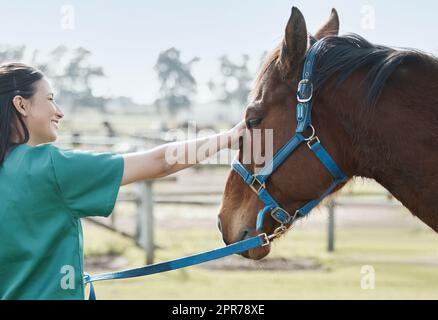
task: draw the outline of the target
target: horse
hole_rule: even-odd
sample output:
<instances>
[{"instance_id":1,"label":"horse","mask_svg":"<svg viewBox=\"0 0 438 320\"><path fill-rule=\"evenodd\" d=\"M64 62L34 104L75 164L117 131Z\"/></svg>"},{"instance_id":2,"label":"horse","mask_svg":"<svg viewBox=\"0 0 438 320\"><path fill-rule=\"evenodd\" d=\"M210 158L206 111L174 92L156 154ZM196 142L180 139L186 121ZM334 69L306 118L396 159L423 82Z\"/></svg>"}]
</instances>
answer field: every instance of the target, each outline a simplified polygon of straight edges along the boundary
<instances>
[{"instance_id":1,"label":"horse","mask_svg":"<svg viewBox=\"0 0 438 320\"><path fill-rule=\"evenodd\" d=\"M329 19L314 35L308 34L305 19L297 8L293 6L282 41L268 56L260 69L249 97L245 113L248 137L253 138L255 129L273 129L273 150L278 152L293 135L297 124L297 88L300 82L304 59L312 45L323 40L321 48L316 56L312 77L313 93L312 125L320 141L347 178L328 193L332 195L338 191L353 177L371 178L383 186L413 214L438 233L438 102L438 61L436 57L414 49L398 49L372 44L357 34L339 35L339 16L333 8ZM306 203L321 196L330 184L332 177L325 167L303 143L273 172L264 186L282 207L289 212L294 212ZM256 188L249 188L236 171L232 169L227 178L218 216L218 226L226 245L263 233L271 234L279 227L279 223L268 215L259 230L255 228L258 212L265 206L258 196ZM246 258L257 260L269 254L272 246L268 245L241 253ZM252 155L244 170L254 172L258 168ZM241 162L243 155L241 142L237 157ZM262 153L266 151L262 143Z\"/></svg>"}]
</instances>

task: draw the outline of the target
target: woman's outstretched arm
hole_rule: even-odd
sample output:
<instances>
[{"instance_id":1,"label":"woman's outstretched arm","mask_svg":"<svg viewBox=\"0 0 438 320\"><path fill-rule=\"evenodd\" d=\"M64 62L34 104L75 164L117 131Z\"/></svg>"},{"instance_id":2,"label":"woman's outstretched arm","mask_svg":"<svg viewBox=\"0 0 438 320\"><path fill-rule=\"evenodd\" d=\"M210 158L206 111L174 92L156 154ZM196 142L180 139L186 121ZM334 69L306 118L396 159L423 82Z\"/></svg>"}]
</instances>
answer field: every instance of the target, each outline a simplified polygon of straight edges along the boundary
<instances>
[{"instance_id":1,"label":"woman's outstretched arm","mask_svg":"<svg viewBox=\"0 0 438 320\"><path fill-rule=\"evenodd\" d=\"M175 142L162 145L147 151L124 154L124 172L121 184L122 186L134 182L138 181L163 177L192 166L212 156L222 149L229 148L237 149L239 142L239 137L243 136L245 129L245 123L242 121L227 132L197 139Z\"/></svg>"}]
</instances>

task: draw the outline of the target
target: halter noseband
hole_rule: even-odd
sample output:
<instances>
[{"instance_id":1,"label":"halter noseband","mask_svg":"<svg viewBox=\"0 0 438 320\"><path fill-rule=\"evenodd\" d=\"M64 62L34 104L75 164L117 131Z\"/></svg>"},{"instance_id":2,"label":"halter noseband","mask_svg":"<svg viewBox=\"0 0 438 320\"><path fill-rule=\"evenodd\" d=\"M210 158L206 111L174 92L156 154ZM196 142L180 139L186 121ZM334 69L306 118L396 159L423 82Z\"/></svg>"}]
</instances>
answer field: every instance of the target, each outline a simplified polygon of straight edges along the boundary
<instances>
[{"instance_id":1,"label":"halter noseband","mask_svg":"<svg viewBox=\"0 0 438 320\"><path fill-rule=\"evenodd\" d=\"M274 233L283 233L292 225L294 221L305 216L315 207L340 184L348 180L348 178L342 171L326 150L322 145L311 122L311 112L313 92L313 85L311 81L311 77L316 56L324 40L320 40L311 47L306 55L302 75L302 80L298 83L297 96L296 116L297 124L295 134L274 156L271 161L264 166L258 174L253 174L237 159L232 162L232 169L238 173L249 186L265 204L264 208L260 210L257 217L256 230L260 230L262 226L265 215L269 212L274 220L281 224ZM265 184L268 179L271 175L302 142L306 142L308 147L316 156L330 173L333 178L333 180L329 187L323 192L319 198L310 201L300 208L292 215L280 206L269 193ZM309 128L312 130L312 134L307 138L303 135L304 131Z\"/></svg>"}]
</instances>

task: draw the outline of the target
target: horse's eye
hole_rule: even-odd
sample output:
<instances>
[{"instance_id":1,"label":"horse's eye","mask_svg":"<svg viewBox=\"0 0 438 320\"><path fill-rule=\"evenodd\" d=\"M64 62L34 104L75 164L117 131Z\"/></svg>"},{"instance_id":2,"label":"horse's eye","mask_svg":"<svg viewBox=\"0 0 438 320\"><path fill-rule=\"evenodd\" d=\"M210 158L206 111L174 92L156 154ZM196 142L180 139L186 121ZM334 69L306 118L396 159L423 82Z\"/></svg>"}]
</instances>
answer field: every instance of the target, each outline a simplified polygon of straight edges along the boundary
<instances>
[{"instance_id":1,"label":"horse's eye","mask_svg":"<svg viewBox=\"0 0 438 320\"><path fill-rule=\"evenodd\" d=\"M248 129L249 129L253 128L257 126L262 122L262 118L253 118L255 119L251 119L247 120L247 124L246 122Z\"/></svg>"}]
</instances>

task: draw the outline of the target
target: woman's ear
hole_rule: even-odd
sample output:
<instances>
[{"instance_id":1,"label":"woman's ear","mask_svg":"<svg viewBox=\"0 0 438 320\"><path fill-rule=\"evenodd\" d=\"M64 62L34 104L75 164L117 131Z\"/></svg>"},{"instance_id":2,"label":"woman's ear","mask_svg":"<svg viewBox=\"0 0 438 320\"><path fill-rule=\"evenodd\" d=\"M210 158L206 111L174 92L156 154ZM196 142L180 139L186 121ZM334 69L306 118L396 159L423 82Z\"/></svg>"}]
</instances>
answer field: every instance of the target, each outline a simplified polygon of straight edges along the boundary
<instances>
[{"instance_id":1,"label":"woman's ear","mask_svg":"<svg viewBox=\"0 0 438 320\"><path fill-rule=\"evenodd\" d=\"M12 101L14 106L21 115L26 116L27 116L27 111L26 102L24 98L22 96L16 95L13 99Z\"/></svg>"},{"instance_id":2,"label":"woman's ear","mask_svg":"<svg viewBox=\"0 0 438 320\"><path fill-rule=\"evenodd\" d=\"M308 35L305 20L301 12L294 6L292 9L291 15L287 24L280 54L280 66L284 74L288 76L290 75L299 68L300 64L303 60L308 47Z\"/></svg>"},{"instance_id":3,"label":"woman's ear","mask_svg":"<svg viewBox=\"0 0 438 320\"><path fill-rule=\"evenodd\" d=\"M315 38L318 40L322 39L323 37L330 36L337 36L339 33L339 25L340 25L337 11L333 8L330 15L329 19L323 27L321 27L319 31L315 34Z\"/></svg>"}]
</instances>

